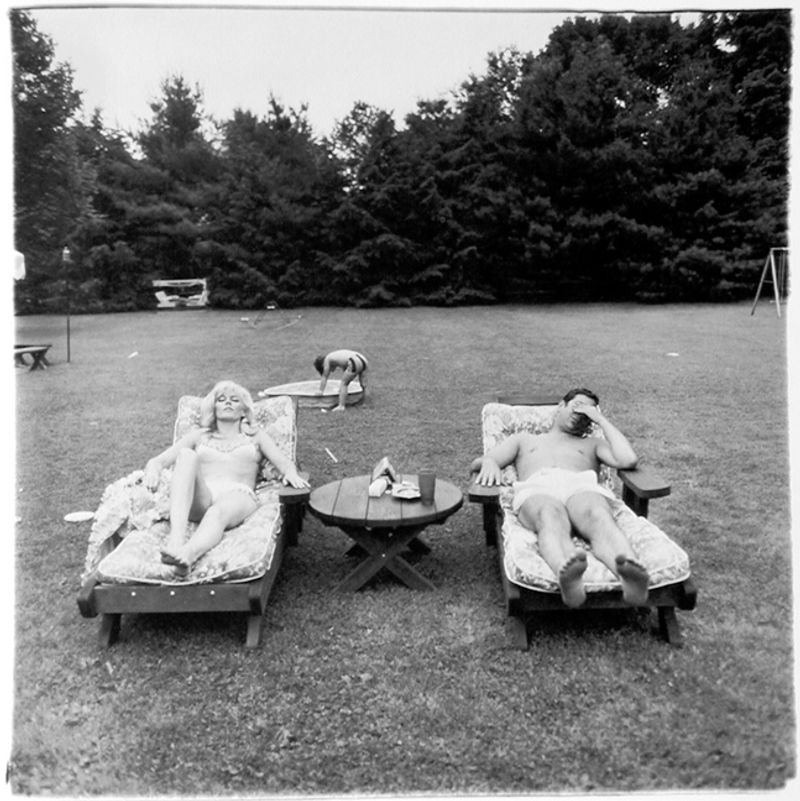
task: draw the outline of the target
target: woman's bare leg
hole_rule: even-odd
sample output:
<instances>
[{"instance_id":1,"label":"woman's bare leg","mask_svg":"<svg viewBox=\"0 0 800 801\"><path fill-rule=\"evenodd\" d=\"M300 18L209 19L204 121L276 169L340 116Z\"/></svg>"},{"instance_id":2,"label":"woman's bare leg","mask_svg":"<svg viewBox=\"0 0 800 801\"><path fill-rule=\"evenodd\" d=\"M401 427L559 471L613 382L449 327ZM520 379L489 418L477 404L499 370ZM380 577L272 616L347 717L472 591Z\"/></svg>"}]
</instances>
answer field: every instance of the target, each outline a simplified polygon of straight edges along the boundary
<instances>
[{"instance_id":1,"label":"woman's bare leg","mask_svg":"<svg viewBox=\"0 0 800 801\"><path fill-rule=\"evenodd\" d=\"M253 497L243 491L233 490L222 495L208 508L193 535L188 541L169 553L170 561L180 573L188 572L192 564L220 542L226 530L242 523L259 506Z\"/></svg>"},{"instance_id":2,"label":"woman's bare leg","mask_svg":"<svg viewBox=\"0 0 800 801\"><path fill-rule=\"evenodd\" d=\"M174 465L170 490L170 531L165 543L164 550L168 553L173 553L185 543L188 520L199 520L212 501L206 485L197 479L197 455L194 450L186 448L179 453Z\"/></svg>"}]
</instances>

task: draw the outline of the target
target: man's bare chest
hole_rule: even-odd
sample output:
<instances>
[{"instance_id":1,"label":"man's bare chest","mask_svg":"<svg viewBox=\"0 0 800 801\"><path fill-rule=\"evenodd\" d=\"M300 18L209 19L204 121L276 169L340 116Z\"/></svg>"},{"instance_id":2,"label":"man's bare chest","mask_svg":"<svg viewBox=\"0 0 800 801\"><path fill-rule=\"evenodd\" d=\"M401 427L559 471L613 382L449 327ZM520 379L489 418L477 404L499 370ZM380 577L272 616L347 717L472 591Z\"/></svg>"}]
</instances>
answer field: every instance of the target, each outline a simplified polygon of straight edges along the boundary
<instances>
[{"instance_id":1,"label":"man's bare chest","mask_svg":"<svg viewBox=\"0 0 800 801\"><path fill-rule=\"evenodd\" d=\"M549 433L528 438L522 444L519 451L520 465L519 474L529 474L545 467L556 467L575 470L597 469L597 460L594 440Z\"/></svg>"}]
</instances>

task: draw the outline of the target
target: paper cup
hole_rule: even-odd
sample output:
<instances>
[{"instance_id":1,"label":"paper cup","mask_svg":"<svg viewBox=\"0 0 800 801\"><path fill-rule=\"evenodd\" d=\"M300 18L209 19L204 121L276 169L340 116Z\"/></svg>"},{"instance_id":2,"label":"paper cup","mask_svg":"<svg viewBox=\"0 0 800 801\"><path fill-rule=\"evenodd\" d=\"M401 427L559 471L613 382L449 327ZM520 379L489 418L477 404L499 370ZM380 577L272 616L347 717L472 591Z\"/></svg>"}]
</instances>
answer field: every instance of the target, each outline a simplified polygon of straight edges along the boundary
<instances>
[{"instance_id":1,"label":"paper cup","mask_svg":"<svg viewBox=\"0 0 800 801\"><path fill-rule=\"evenodd\" d=\"M436 480L435 471L431 468L421 468L418 474L418 484L422 503L427 504L433 504L435 493Z\"/></svg>"}]
</instances>

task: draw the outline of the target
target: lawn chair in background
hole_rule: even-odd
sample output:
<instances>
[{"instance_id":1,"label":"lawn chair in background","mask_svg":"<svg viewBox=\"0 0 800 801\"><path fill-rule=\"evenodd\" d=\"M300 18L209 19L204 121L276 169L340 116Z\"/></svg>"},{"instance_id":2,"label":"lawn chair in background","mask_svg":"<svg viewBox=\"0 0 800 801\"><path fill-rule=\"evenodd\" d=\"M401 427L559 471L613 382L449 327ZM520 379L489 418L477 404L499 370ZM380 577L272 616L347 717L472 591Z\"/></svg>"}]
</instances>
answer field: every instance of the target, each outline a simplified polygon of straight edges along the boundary
<instances>
[{"instance_id":1,"label":"lawn chair in background","mask_svg":"<svg viewBox=\"0 0 800 801\"><path fill-rule=\"evenodd\" d=\"M527 619L532 613L570 609L562 602L556 576L539 554L536 535L520 523L511 508L512 492L511 485L517 477L513 464L502 472L507 486L484 487L473 482L469 490L468 499L483 506L483 523L487 545L496 545L512 640L518 648L528 649ZM632 545L639 561L647 568L650 575L648 607L657 611L660 634L671 644L682 645L682 637L675 609L689 610L695 608L696 596L687 554L663 532L647 519L649 499L669 495L670 487L645 466L630 470L616 470L622 485L622 497L612 502L615 520ZM559 401L551 398L525 400L523 396L509 396L484 406L482 412L483 453L519 430L537 434L549 430ZM588 550L589 565L583 577L588 599L579 609L627 608L616 576L602 563L592 556L588 543L575 536L575 544ZM600 482L613 489L613 470L602 467Z\"/></svg>"},{"instance_id":2,"label":"lawn chair in background","mask_svg":"<svg viewBox=\"0 0 800 801\"><path fill-rule=\"evenodd\" d=\"M241 611L248 613L246 645L253 648L260 643L264 611L287 544L296 544L310 490L285 487L272 464L263 463L256 492L260 507L240 525L226 532L221 542L196 562L185 577L178 578L172 568L161 561L160 550L169 529L168 515L171 469L163 471L157 491L149 492L142 483L143 470L136 471L106 487L94 519L77 603L83 617L101 616L99 643L106 648L117 639L122 613L218 612ZM287 456L295 461L297 434L297 403L285 395L255 402L255 424L264 429ZM174 441L199 424L201 397L185 396L180 399L174 431Z\"/></svg>"}]
</instances>

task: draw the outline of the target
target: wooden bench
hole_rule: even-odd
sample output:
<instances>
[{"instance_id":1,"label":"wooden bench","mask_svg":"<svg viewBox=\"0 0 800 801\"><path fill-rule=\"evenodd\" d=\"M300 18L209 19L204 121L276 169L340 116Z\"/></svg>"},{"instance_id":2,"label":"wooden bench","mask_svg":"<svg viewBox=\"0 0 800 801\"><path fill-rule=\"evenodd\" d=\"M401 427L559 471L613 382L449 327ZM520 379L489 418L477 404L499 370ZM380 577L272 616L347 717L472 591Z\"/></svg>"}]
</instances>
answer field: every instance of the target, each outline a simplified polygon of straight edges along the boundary
<instances>
[{"instance_id":1,"label":"wooden bench","mask_svg":"<svg viewBox=\"0 0 800 801\"><path fill-rule=\"evenodd\" d=\"M19 366L27 366L28 364L25 359L25 355L30 355L32 360L29 370L45 369L49 364L46 355L52 344L44 344L42 345L15 345L14 350L14 354L15 364Z\"/></svg>"}]
</instances>

